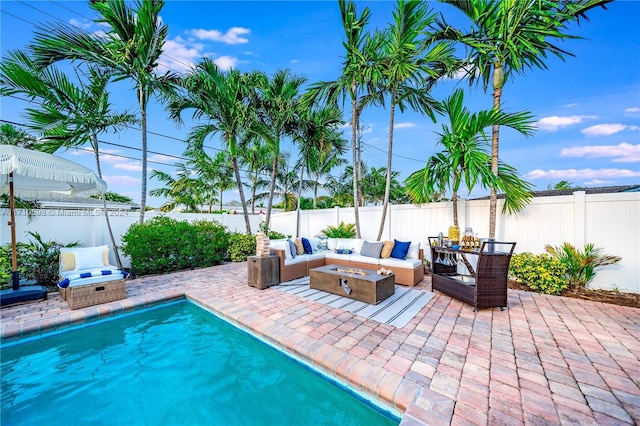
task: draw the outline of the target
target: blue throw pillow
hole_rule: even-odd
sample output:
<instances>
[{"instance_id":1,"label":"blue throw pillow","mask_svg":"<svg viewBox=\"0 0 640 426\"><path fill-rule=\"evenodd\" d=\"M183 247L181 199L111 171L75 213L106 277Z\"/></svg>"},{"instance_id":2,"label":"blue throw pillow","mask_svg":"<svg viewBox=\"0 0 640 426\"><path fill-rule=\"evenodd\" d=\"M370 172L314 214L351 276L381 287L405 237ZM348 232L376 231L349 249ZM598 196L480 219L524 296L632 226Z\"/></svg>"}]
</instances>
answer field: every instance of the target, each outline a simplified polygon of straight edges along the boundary
<instances>
[{"instance_id":1,"label":"blue throw pillow","mask_svg":"<svg viewBox=\"0 0 640 426\"><path fill-rule=\"evenodd\" d=\"M297 250L295 246L295 243L291 240L289 239L287 240L290 246L290 249L292 258L295 258L297 254Z\"/></svg>"},{"instance_id":2,"label":"blue throw pillow","mask_svg":"<svg viewBox=\"0 0 640 426\"><path fill-rule=\"evenodd\" d=\"M308 239L307 239L303 237L301 239L304 249L304 253L307 254L312 254L313 252L312 246L311 245Z\"/></svg>"},{"instance_id":3,"label":"blue throw pillow","mask_svg":"<svg viewBox=\"0 0 640 426\"><path fill-rule=\"evenodd\" d=\"M405 259L409 249L411 242L402 242L394 239L394 247L391 253L391 258Z\"/></svg>"}]
</instances>

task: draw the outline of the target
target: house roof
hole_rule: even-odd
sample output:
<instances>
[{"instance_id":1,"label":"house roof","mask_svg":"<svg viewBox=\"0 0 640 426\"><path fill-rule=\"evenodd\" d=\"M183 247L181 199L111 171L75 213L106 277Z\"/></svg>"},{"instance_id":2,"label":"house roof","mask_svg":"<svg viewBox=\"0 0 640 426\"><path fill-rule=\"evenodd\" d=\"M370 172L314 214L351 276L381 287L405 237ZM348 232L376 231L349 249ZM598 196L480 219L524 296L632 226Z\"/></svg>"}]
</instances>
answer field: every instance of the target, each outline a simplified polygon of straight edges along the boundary
<instances>
[{"instance_id":1,"label":"house roof","mask_svg":"<svg viewBox=\"0 0 640 426\"><path fill-rule=\"evenodd\" d=\"M640 192L640 185L626 185L622 186L593 187L581 188L577 188L557 190L532 191L533 197L562 196L567 195L571 195L575 192L579 191L583 191L587 194L604 194L609 193L632 192ZM489 195L484 197L474 198L474 200L482 200L489 199ZM504 198L506 194L498 194L496 198Z\"/></svg>"}]
</instances>

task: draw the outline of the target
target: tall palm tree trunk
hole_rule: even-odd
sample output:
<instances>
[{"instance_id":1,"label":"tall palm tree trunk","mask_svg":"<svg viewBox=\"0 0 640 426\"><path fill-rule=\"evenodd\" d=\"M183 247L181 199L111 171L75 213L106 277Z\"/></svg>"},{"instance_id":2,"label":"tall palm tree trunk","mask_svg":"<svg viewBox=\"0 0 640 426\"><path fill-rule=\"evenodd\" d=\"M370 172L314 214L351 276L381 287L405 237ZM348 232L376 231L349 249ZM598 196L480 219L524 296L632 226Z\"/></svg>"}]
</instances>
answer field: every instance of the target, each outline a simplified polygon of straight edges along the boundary
<instances>
[{"instance_id":1,"label":"tall palm tree trunk","mask_svg":"<svg viewBox=\"0 0 640 426\"><path fill-rule=\"evenodd\" d=\"M502 64L498 62L495 66L493 77L493 86L494 90L493 95L493 108L499 111L501 108L501 99L502 89L504 82L504 78ZM498 177L499 143L499 125L494 125L492 129L491 171L494 176ZM489 238L495 238L495 232L497 216L497 194L494 185L491 185L490 190L490 211Z\"/></svg>"},{"instance_id":2,"label":"tall palm tree trunk","mask_svg":"<svg viewBox=\"0 0 640 426\"><path fill-rule=\"evenodd\" d=\"M315 174L314 189L313 209L317 209L317 199L318 197L317 192L318 194L319 178L320 175L317 171Z\"/></svg>"},{"instance_id":3,"label":"tall palm tree trunk","mask_svg":"<svg viewBox=\"0 0 640 426\"><path fill-rule=\"evenodd\" d=\"M392 95L392 99L390 113L390 124L389 135L388 152L387 165L385 189L385 193L382 211L382 213L379 231L377 239L379 241L381 240L384 228L389 201L390 196L391 176L392 158L393 136L393 132L395 109L395 97L396 96Z\"/></svg>"},{"instance_id":4,"label":"tall palm tree trunk","mask_svg":"<svg viewBox=\"0 0 640 426\"><path fill-rule=\"evenodd\" d=\"M297 214L297 218L296 237L300 236L300 230L301 208L301 199L302 187L304 175L304 157L301 164L301 172L298 191Z\"/></svg>"},{"instance_id":5,"label":"tall palm tree trunk","mask_svg":"<svg viewBox=\"0 0 640 426\"><path fill-rule=\"evenodd\" d=\"M235 175L239 193L240 201L242 205L244 218L245 219L246 233L251 234L252 233L246 204L245 199L241 178L237 161L237 157L235 155L231 155L231 159Z\"/></svg>"},{"instance_id":6,"label":"tall palm tree trunk","mask_svg":"<svg viewBox=\"0 0 640 426\"><path fill-rule=\"evenodd\" d=\"M103 204L103 208L107 227L110 239L112 244L114 255L118 269L122 269L122 265L121 260L119 254L118 247L115 240L110 222L106 201L105 194L101 192L100 197ZM99 148L97 135L93 133L92 138L94 151L95 155L96 165L98 175L102 180L102 175L100 162L99 157Z\"/></svg>"},{"instance_id":7,"label":"tall palm tree trunk","mask_svg":"<svg viewBox=\"0 0 640 426\"><path fill-rule=\"evenodd\" d=\"M146 102L145 95L143 92L143 88L138 88L139 96L139 100L141 112L142 143L142 159L141 196L140 207L139 222L141 225L144 221L146 206L147 184L147 125Z\"/></svg>"},{"instance_id":8,"label":"tall palm tree trunk","mask_svg":"<svg viewBox=\"0 0 640 426\"><path fill-rule=\"evenodd\" d=\"M357 174L355 169L357 165L357 155L356 151L357 147L357 129L359 125L357 102L357 98L355 95L357 87L355 80L352 80L352 87L353 94L352 103L352 165L353 165L352 169L354 208L355 222L356 234L356 238L361 238L359 215L359 198Z\"/></svg>"},{"instance_id":9,"label":"tall palm tree trunk","mask_svg":"<svg viewBox=\"0 0 640 426\"><path fill-rule=\"evenodd\" d=\"M277 171L279 155L276 154L274 159L271 177L270 187L268 200L267 207L267 211L266 215L265 222L270 227L270 219L273 200L275 189Z\"/></svg>"}]
</instances>

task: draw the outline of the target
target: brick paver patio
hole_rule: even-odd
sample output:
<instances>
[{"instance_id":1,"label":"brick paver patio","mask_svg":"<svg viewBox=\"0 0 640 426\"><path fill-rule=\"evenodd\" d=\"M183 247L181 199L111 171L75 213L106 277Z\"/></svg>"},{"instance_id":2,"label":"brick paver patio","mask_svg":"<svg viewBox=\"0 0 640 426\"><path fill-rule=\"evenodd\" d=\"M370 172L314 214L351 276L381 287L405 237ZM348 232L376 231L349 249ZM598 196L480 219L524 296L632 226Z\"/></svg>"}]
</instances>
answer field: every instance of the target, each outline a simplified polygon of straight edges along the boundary
<instances>
[{"instance_id":1,"label":"brick paver patio","mask_svg":"<svg viewBox=\"0 0 640 426\"><path fill-rule=\"evenodd\" d=\"M75 324L119 312L178 298L186 297L315 365L391 407L401 415L403 425L569 424L592 425L640 424L640 309L508 290L508 310L486 309L474 313L471 307L438 292L407 326L399 329L273 289L259 290L247 285L246 262L127 281L126 300L72 311L56 293L47 300L8 307L0 309L2 339L9 339L43 330ZM418 286L427 291L432 289L428 275Z\"/></svg>"}]
</instances>

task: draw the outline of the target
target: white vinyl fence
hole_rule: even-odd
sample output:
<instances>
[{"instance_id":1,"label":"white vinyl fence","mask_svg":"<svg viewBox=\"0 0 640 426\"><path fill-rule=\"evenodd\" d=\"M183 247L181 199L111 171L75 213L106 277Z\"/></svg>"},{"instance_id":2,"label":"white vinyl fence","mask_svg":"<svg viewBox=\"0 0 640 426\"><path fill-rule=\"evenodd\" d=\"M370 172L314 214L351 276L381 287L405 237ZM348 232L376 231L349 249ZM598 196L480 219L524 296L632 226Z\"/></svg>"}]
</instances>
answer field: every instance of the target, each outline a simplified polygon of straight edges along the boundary
<instances>
[{"instance_id":1,"label":"white vinyl fence","mask_svg":"<svg viewBox=\"0 0 640 426\"><path fill-rule=\"evenodd\" d=\"M60 209L39 209L32 211L34 217L30 221L25 210L16 210L16 237L18 241L27 242L32 239L28 233L29 231L39 233L44 241L56 241L63 244L78 242L87 247L103 245L112 246L102 209L78 209L74 210ZM167 213L145 212L145 221L161 215L180 220L192 221L197 220L214 220L220 223L232 232L246 232L246 227L243 214L211 214ZM109 218L112 230L118 246L121 246L121 239L131 224L136 223L139 219L139 212L118 209L109 210ZM7 224L10 218L9 208L0 208L0 245L9 244L11 240L10 228ZM264 216L253 215L249 216L252 232L257 232L259 224L264 220ZM130 266L130 261L121 254L121 259L125 267ZM115 258L112 251L110 257L111 262L115 265Z\"/></svg>"},{"instance_id":2,"label":"white vinyl fence","mask_svg":"<svg viewBox=\"0 0 640 426\"><path fill-rule=\"evenodd\" d=\"M543 253L546 244L557 246L567 242L582 250L586 243L593 243L603 254L620 256L622 260L618 264L599 268L591 287L640 293L640 192L585 195L585 191L579 191L569 196L535 197L525 210L515 215L500 215L503 200L498 200L498 215L496 223L496 240L517 242L515 252ZM382 239L406 241L422 241L427 248L428 236L437 236L440 231L446 235L449 226L453 224L451 202L420 205L392 205L387 215ZM300 236L314 236L329 225L337 226L340 222L355 223L353 208L335 208L326 210L302 211L300 219ZM461 231L470 226L481 237L487 237L489 228L489 200L460 200L458 204L459 224ZM359 208L362 239L375 240L379 230L382 207L378 206ZM270 228L294 237L296 233L296 212L273 214ZM424 253L429 259L429 250Z\"/></svg>"},{"instance_id":3,"label":"white vinyl fence","mask_svg":"<svg viewBox=\"0 0 640 426\"><path fill-rule=\"evenodd\" d=\"M586 195L583 190L568 196L537 197L518 215L498 215L496 226L496 239L500 241L513 241L517 243L515 252L543 253L546 243L556 247L566 241L581 250L586 243L592 243L605 254L621 256L623 260L619 264L600 268L590 287L640 293L640 192ZM39 232L45 241L54 240L63 243L78 241L86 246L111 245L102 210L35 210L36 217L30 223L23 211L16 219L18 241L29 241L26 231ZM452 223L452 202L419 205L392 205L387 215L382 239L423 242L426 248L429 236L437 236L440 231L445 234ZM314 236L329 225L337 226L340 222L355 223L353 208L335 208L323 210L303 210L300 215L300 236ZM460 230L470 226L481 237L488 236L489 218L489 200L460 201L458 205ZM231 231L245 232L244 216L228 214L219 215L171 213L167 215L180 220L206 219L219 221ZM361 235L364 239L375 240L378 233L382 208L378 206L360 208ZM271 218L271 229L296 237L297 212L275 213ZM138 213L117 210L110 213L111 224L117 241L138 218ZM0 244L10 243L9 216L8 209L0 209ZM264 216L250 216L252 232L256 232ZM146 212L145 219L153 218L158 213ZM502 200L498 200L498 210L502 209ZM424 253L429 259L429 250ZM122 260L128 266L127 259Z\"/></svg>"}]
</instances>

